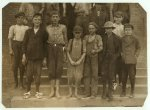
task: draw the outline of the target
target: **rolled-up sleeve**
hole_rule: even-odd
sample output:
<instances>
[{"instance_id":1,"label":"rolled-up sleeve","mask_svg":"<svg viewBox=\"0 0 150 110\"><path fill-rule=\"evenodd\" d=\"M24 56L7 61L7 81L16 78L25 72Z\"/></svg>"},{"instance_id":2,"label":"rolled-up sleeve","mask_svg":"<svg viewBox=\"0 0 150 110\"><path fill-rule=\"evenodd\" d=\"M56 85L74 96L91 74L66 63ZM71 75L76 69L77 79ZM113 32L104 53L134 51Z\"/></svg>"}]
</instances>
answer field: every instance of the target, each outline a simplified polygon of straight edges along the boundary
<instances>
[{"instance_id":1,"label":"rolled-up sleeve","mask_svg":"<svg viewBox=\"0 0 150 110\"><path fill-rule=\"evenodd\" d=\"M12 26L9 28L8 39L13 39L14 35L14 26Z\"/></svg>"}]
</instances>

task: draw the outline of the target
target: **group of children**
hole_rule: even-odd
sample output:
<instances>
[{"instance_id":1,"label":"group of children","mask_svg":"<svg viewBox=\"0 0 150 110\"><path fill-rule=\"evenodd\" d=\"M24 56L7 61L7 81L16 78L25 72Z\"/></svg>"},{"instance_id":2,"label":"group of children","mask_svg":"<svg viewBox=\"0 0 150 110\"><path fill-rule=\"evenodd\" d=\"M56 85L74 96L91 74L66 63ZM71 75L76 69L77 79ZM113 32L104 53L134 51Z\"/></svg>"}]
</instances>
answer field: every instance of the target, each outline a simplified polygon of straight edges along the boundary
<instances>
[{"instance_id":1,"label":"group of children","mask_svg":"<svg viewBox=\"0 0 150 110\"><path fill-rule=\"evenodd\" d=\"M73 29L73 39L67 39L67 29L65 25L59 23L60 18L58 11L53 11L51 14L51 24L46 26L46 28L42 26L42 15L38 13L34 14L32 21L33 25L32 29L27 26L23 25L23 21L24 13L21 12L15 15L17 24L10 27L9 34L9 40L10 54L14 54L14 68L15 88L19 87L18 86L18 79L17 77L18 67L20 67L20 74L24 74L24 71L21 71L21 65L26 67L26 73L27 85L26 92L24 95L25 100L31 96L31 85L34 77L36 88L36 98L42 98L43 94L39 91L42 65L47 65L50 82L50 87L51 91L49 95L50 98L55 96L59 98L60 97L59 90L60 82L63 70L63 63L64 49L67 55L68 61L68 69L67 73L69 81L69 93L67 97L74 96L78 98L85 97L83 98L89 97L94 98L97 96L98 88L98 73L99 63L98 59L99 55L99 52L102 52L102 56L101 72L103 88L102 98L112 100L113 98L113 84L116 83L116 73L118 74L122 73L122 77L120 74L120 85L122 82L122 87L121 96L126 96L126 86L128 75L131 82L131 92L130 97L134 97L134 92L136 69L136 63L140 50L139 41L134 37L133 32L133 25L129 24L122 25L121 20L122 22L123 16L117 13L114 18L115 23L109 21L105 22L104 26L102 28L106 31L102 37L95 32L98 30L98 25L94 22L90 22L88 25L88 33L83 37L83 28L79 25L75 25ZM84 87L85 89L84 96L80 96L78 93L78 89L80 86L81 80L83 77ZM75 82L75 91L73 95L73 85ZM22 88L24 88L23 79L21 79ZM108 84L108 89L106 88Z\"/></svg>"}]
</instances>

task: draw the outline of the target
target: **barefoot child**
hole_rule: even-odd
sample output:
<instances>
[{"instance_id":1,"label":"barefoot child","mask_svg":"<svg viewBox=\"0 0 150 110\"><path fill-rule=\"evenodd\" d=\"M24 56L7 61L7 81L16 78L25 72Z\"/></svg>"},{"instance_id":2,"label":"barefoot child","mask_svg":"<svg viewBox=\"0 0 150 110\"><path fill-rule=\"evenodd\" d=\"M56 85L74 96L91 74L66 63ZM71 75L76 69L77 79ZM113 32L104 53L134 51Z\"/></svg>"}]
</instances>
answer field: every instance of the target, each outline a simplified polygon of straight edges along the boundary
<instances>
[{"instance_id":1,"label":"barefoot child","mask_svg":"<svg viewBox=\"0 0 150 110\"><path fill-rule=\"evenodd\" d=\"M78 89L80 85L81 79L83 75L83 70L84 62L86 51L86 46L85 41L81 39L81 37L83 33L83 29L79 26L75 26L73 30L73 32L74 38L69 40L67 51L67 55L69 60L68 66L68 70L69 84L69 95L67 96L71 97L72 95L72 85L75 81L75 97L80 98L78 94Z\"/></svg>"},{"instance_id":2,"label":"barefoot child","mask_svg":"<svg viewBox=\"0 0 150 110\"><path fill-rule=\"evenodd\" d=\"M48 56L47 63L49 75L51 85L50 89L51 87L51 93L49 95L50 98L54 96L58 97L58 98L60 97L59 90L59 85L60 79L62 75L63 69L63 48L66 47L67 43L68 43L67 38L67 30L65 25L59 24L60 17L58 12L57 11L53 11L51 14L51 20L52 24L48 25L46 28L46 29L48 33L48 38L47 42L48 44L47 48L48 52ZM56 86L56 91L55 89Z\"/></svg>"}]
</instances>

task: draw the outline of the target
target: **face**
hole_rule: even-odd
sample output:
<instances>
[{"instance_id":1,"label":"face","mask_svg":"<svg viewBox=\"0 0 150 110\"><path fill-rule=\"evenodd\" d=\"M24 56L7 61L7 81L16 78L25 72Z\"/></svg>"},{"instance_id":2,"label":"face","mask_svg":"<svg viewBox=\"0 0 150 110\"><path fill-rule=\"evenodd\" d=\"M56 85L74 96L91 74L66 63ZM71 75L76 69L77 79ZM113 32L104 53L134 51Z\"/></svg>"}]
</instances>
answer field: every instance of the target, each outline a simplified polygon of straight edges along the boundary
<instances>
[{"instance_id":1,"label":"face","mask_svg":"<svg viewBox=\"0 0 150 110\"><path fill-rule=\"evenodd\" d=\"M105 28L105 32L108 34L112 33L113 29L114 28Z\"/></svg>"},{"instance_id":2,"label":"face","mask_svg":"<svg viewBox=\"0 0 150 110\"><path fill-rule=\"evenodd\" d=\"M55 15L52 15L51 19L52 23L58 24L56 23L58 23L60 19L58 14L53 14Z\"/></svg>"},{"instance_id":3,"label":"face","mask_svg":"<svg viewBox=\"0 0 150 110\"><path fill-rule=\"evenodd\" d=\"M115 23L119 24L122 23L123 17L114 17L114 19Z\"/></svg>"},{"instance_id":4,"label":"face","mask_svg":"<svg viewBox=\"0 0 150 110\"><path fill-rule=\"evenodd\" d=\"M90 34L94 34L96 31L96 27L92 25L88 25L90 26L87 28L89 28L89 32Z\"/></svg>"},{"instance_id":5,"label":"face","mask_svg":"<svg viewBox=\"0 0 150 110\"><path fill-rule=\"evenodd\" d=\"M83 32L75 32L73 33L75 38L78 39L81 37L82 33Z\"/></svg>"},{"instance_id":6,"label":"face","mask_svg":"<svg viewBox=\"0 0 150 110\"><path fill-rule=\"evenodd\" d=\"M24 18L24 16L20 16L16 18L17 22L17 24L23 24Z\"/></svg>"},{"instance_id":7,"label":"face","mask_svg":"<svg viewBox=\"0 0 150 110\"><path fill-rule=\"evenodd\" d=\"M40 26L41 22L42 24L42 20L41 16L36 16L33 18L33 22L34 26Z\"/></svg>"},{"instance_id":8,"label":"face","mask_svg":"<svg viewBox=\"0 0 150 110\"><path fill-rule=\"evenodd\" d=\"M128 36L132 35L133 31L132 28L125 28L124 31L125 35L130 35Z\"/></svg>"}]
</instances>

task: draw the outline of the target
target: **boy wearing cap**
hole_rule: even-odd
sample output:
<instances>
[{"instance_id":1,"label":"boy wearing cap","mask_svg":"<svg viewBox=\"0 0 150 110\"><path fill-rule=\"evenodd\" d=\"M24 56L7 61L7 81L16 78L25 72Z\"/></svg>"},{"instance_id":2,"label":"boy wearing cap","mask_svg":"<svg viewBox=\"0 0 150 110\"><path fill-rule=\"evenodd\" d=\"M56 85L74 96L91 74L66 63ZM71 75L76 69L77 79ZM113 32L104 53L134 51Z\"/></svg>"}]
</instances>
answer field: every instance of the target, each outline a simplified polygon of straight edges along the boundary
<instances>
[{"instance_id":1,"label":"boy wearing cap","mask_svg":"<svg viewBox=\"0 0 150 110\"><path fill-rule=\"evenodd\" d=\"M88 26L89 30L89 34L85 36L86 46L86 51L87 49L86 53L84 69L84 80L85 92L85 96L83 97L88 97L95 98L97 94L98 88L97 89L98 81L98 51L99 53L102 49L102 40L101 36L96 34L96 31L98 27L96 23L94 22L90 22ZM90 90L90 86L91 84L91 88Z\"/></svg>"},{"instance_id":2,"label":"boy wearing cap","mask_svg":"<svg viewBox=\"0 0 150 110\"><path fill-rule=\"evenodd\" d=\"M36 13L33 17L32 21L33 23L33 27L30 29L26 31L25 36L23 42L23 52L22 63L26 63L27 60L27 70L26 74L27 82L27 89L25 94L24 95L25 100L31 96L31 85L34 75L35 84L36 88L36 92L35 97L38 98L42 98L42 93L39 92L40 82L41 73L42 67L42 62L45 66L45 60L47 59L43 58L46 56L46 43L48 35L45 29L41 27L42 19L42 15L38 13Z\"/></svg>"},{"instance_id":3,"label":"boy wearing cap","mask_svg":"<svg viewBox=\"0 0 150 110\"><path fill-rule=\"evenodd\" d=\"M102 98L105 99L108 97L109 100L112 100L113 98L113 93L112 95L113 89L113 84L114 74L115 64L116 60L120 54L120 50L121 50L120 46L120 41L119 37L112 32L115 27L113 26L113 22L109 21L104 24L105 32L106 32L104 36L103 37L103 60L102 73L103 89ZM107 88L107 83L108 85L108 91Z\"/></svg>"},{"instance_id":4,"label":"boy wearing cap","mask_svg":"<svg viewBox=\"0 0 150 110\"><path fill-rule=\"evenodd\" d=\"M128 77L128 75L130 80L131 86L131 92L129 97L132 98L134 97L135 80L136 71L136 67L137 59L139 55L140 51L140 44L138 40L133 34L133 29L134 29L133 25L129 24L125 24L124 27L125 36L122 39L122 50L121 54L123 61L123 72L122 76L123 74L122 85L122 92L120 96L122 97L126 95L126 85Z\"/></svg>"},{"instance_id":5,"label":"boy wearing cap","mask_svg":"<svg viewBox=\"0 0 150 110\"><path fill-rule=\"evenodd\" d=\"M120 40L124 35L124 25L122 24L123 18L123 13L121 11L117 11L116 13L115 11L114 18L114 24L112 25L116 28L113 30L113 34L114 32L119 38L120 36ZM113 89L116 90L117 85L117 81L116 76L118 73L119 81L119 85L121 85L122 81L122 62L121 55L120 55L117 60L116 63L116 67L114 76Z\"/></svg>"},{"instance_id":6,"label":"boy wearing cap","mask_svg":"<svg viewBox=\"0 0 150 110\"><path fill-rule=\"evenodd\" d=\"M24 25L23 24L24 19L25 15L25 14L21 12L15 15L16 21L16 25L12 25L9 29L8 40L9 38L9 51L10 55L14 55L14 64L13 69L15 84L15 88L19 87L18 86L18 67L20 71L20 83L22 88L24 88L23 81L23 76L25 71L25 67L23 66L21 62L22 56L22 44L24 37L24 33L25 35L26 29L27 31L29 27Z\"/></svg>"},{"instance_id":7,"label":"boy wearing cap","mask_svg":"<svg viewBox=\"0 0 150 110\"><path fill-rule=\"evenodd\" d=\"M69 40L68 46L67 49L67 54L69 62L68 63L68 70L67 72L69 80L69 93L68 97L71 97L73 95L72 92L72 85L75 81L75 97L80 98L78 94L78 89L80 85L81 79L83 76L83 70L84 62L86 51L86 45L85 40L84 40L81 38L83 31L82 27L81 27L77 25L76 25L73 30L74 38Z\"/></svg>"},{"instance_id":8,"label":"boy wearing cap","mask_svg":"<svg viewBox=\"0 0 150 110\"><path fill-rule=\"evenodd\" d=\"M67 30L65 25L59 24L60 16L59 18L59 13L57 11L53 11L51 14L51 18L52 24L48 25L46 28L46 29L48 33L48 39L47 41L48 45L47 50L48 48L48 60L47 58L48 64L48 69L49 75L51 86L51 92L49 96L49 97L53 97L55 94L58 98L60 97L59 90L59 84L60 80L63 70L63 50L65 46L66 48L67 44ZM55 92L55 88L56 86L56 90Z\"/></svg>"}]
</instances>

